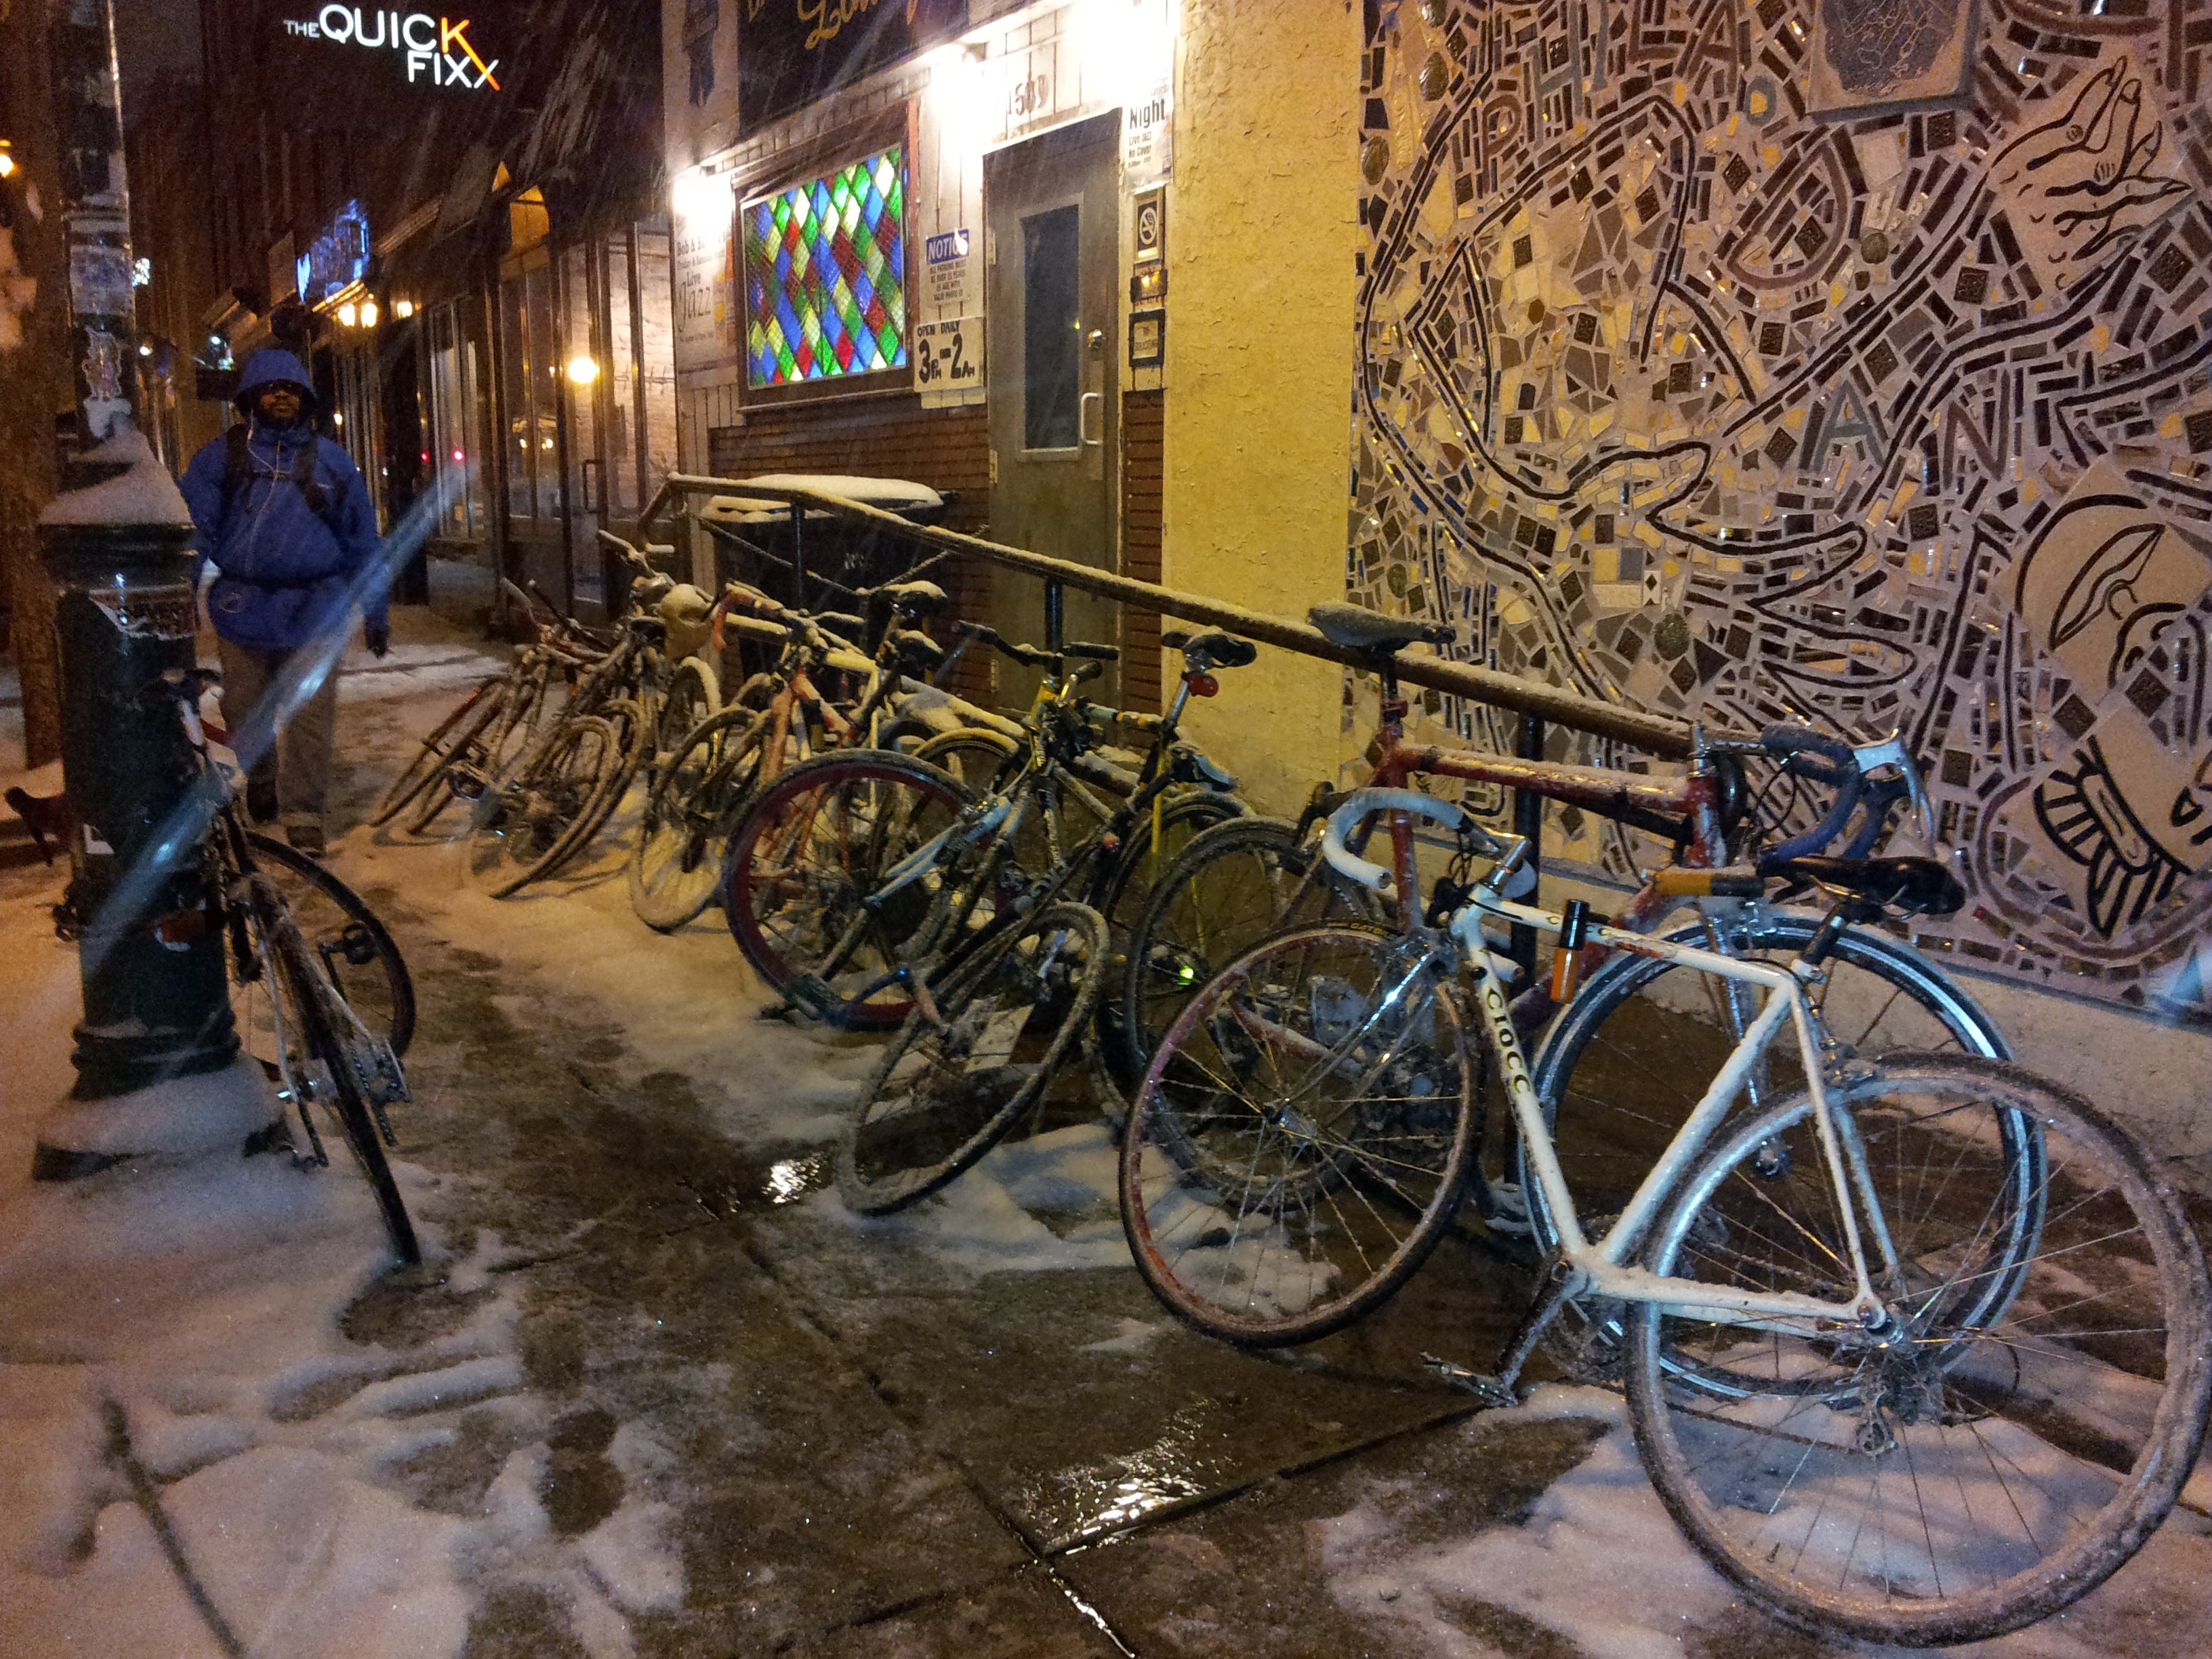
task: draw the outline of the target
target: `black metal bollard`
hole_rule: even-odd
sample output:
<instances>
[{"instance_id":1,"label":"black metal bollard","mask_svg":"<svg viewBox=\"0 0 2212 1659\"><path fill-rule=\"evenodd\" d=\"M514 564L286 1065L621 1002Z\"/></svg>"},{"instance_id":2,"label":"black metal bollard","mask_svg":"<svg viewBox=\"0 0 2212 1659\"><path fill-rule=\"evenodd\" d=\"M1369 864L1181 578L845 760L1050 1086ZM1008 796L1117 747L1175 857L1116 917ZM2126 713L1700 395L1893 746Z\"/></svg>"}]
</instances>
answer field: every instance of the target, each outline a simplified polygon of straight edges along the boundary
<instances>
[{"instance_id":1,"label":"black metal bollard","mask_svg":"<svg viewBox=\"0 0 2212 1659\"><path fill-rule=\"evenodd\" d=\"M228 994L222 934L215 927L152 929L154 918L191 912L213 915L192 835L125 915L107 914L118 887L159 854L158 842L186 823L178 813L196 784L197 763L162 675L194 667L194 600L189 525L47 523L40 526L42 559L56 584L63 707L63 763L67 795L80 823L72 849L71 901L79 918L84 1018L75 1029L76 1099L100 1099L228 1065L240 1050ZM33 1178L58 1179L85 1173L88 1155L40 1146Z\"/></svg>"}]
</instances>

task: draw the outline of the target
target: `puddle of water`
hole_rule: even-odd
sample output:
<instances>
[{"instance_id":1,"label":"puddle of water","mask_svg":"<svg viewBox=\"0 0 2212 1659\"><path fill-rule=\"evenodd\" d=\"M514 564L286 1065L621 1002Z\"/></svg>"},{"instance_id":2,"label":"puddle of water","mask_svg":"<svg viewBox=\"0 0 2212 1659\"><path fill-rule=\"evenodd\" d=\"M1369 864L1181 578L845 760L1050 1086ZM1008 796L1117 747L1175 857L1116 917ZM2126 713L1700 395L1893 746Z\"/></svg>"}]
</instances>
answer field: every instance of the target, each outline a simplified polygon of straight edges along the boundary
<instances>
[{"instance_id":1,"label":"puddle of water","mask_svg":"<svg viewBox=\"0 0 2212 1659\"><path fill-rule=\"evenodd\" d=\"M1214 1402L1201 1401L1178 1412L1158 1439L1142 1449L1084 1468L1056 1471L1030 1483L1024 1505L1037 1517L1040 1527L1062 1542L1121 1531L1156 1511L1215 1490L1234 1472L1234 1457L1225 1450L1208 1451L1206 1444L1223 1437L1206 1425Z\"/></svg>"},{"instance_id":2,"label":"puddle of water","mask_svg":"<svg viewBox=\"0 0 2212 1659\"><path fill-rule=\"evenodd\" d=\"M792 1204L831 1185L835 1176L835 1153L823 1152L739 1165L735 1172L712 1189L700 1193L701 1199L719 1213Z\"/></svg>"}]
</instances>

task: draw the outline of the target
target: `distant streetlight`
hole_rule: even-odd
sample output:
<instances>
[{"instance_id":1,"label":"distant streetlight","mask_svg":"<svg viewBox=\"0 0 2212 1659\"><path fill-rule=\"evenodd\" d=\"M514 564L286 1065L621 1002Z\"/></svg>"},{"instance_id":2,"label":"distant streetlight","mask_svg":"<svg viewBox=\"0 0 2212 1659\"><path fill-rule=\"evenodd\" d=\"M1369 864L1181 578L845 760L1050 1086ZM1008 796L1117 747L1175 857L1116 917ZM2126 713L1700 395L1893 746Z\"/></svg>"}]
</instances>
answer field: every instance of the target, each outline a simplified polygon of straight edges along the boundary
<instances>
[{"instance_id":1,"label":"distant streetlight","mask_svg":"<svg viewBox=\"0 0 2212 1659\"><path fill-rule=\"evenodd\" d=\"M579 386L589 386L596 380L599 373L599 367L591 356L586 354L580 354L569 360L567 365L568 379Z\"/></svg>"}]
</instances>

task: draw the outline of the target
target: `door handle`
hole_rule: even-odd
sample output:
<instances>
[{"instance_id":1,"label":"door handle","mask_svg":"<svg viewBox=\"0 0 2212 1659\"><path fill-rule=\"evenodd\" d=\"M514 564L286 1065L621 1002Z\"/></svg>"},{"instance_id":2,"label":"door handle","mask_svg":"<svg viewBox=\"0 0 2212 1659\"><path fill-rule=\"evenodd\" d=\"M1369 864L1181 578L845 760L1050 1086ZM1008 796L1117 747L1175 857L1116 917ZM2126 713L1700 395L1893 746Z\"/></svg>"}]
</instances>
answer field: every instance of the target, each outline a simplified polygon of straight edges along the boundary
<instances>
[{"instance_id":1,"label":"door handle","mask_svg":"<svg viewBox=\"0 0 2212 1659\"><path fill-rule=\"evenodd\" d=\"M1081 394L1079 405L1079 440L1080 447L1102 447L1103 440L1105 394L1102 392L1091 392ZM1093 435L1088 418L1095 405L1098 418L1097 434Z\"/></svg>"}]
</instances>

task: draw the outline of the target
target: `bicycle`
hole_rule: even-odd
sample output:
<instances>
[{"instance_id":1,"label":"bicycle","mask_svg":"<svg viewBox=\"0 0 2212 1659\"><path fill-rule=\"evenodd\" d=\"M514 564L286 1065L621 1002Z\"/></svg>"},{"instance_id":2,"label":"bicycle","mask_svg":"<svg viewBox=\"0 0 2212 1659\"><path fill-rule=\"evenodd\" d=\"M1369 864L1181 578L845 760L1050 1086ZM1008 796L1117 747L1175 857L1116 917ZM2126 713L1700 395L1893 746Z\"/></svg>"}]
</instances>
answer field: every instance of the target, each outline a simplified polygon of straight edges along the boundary
<instances>
[{"instance_id":1,"label":"bicycle","mask_svg":"<svg viewBox=\"0 0 2212 1659\"><path fill-rule=\"evenodd\" d=\"M416 1016L411 979L396 945L367 905L336 877L246 825L238 807L234 779L216 752L194 704L195 696L216 678L198 671L165 674L160 694L175 698L212 815L200 848L214 908L180 911L153 919L152 930L165 941L188 939L212 926L223 929L234 1013L244 1048L277 1086L278 1099L294 1109L307 1144L295 1162L326 1168L330 1158L311 1109L329 1110L371 1187L395 1255L404 1266L420 1262L421 1247L385 1153L397 1144L389 1111L410 1099L400 1059L411 1037ZM289 891L303 891L337 915L311 929L302 925Z\"/></svg>"},{"instance_id":2,"label":"bicycle","mask_svg":"<svg viewBox=\"0 0 2212 1659\"><path fill-rule=\"evenodd\" d=\"M1632 1420L1647 1471L1670 1514L1698 1551L1757 1604L1801 1629L1921 1645L1988 1638L2058 1611L2116 1571L2171 1507L2196 1460L2212 1402L2211 1295L2198 1245L2140 1151L2088 1104L2014 1066L1978 1056L1898 1054L1869 1065L1833 1042L1814 999L1825 944L1881 914L1948 914L1965 890L1936 860L1793 855L1669 877L1676 888L1740 892L1812 881L1833 896L1815 944L1781 967L1592 921L1579 901L1554 914L1506 897L1529 848L1413 791L1358 791L1330 817L1322 856L1353 884L1415 893L1410 819L1444 824L1492 866L1440 915L1396 933L1343 921L1298 928L1245 952L1184 1006L1150 1065L1125 1138L1119 1176L1124 1225L1140 1272L1165 1305L1201 1330L1254 1346L1308 1340L1340 1328L1393 1293L1439 1238L1469 1177L1480 1135L1465 1026L1499 1079L1554 1237L1541 1287L1491 1374L1430 1362L1492 1407L1516 1401L1523 1366L1566 1307L1583 1305L1592 1329L1615 1330ZM1528 927L1559 939L1553 976L1570 997L1585 951L1598 945L1761 992L1765 1002L1624 1207L1589 1224L1563 1170L1505 990L1511 974L1485 924ZM1746 1080L1788 1027L1804 1086L1729 1120ZM1369 863L1345 845L1364 814L1391 814L1392 868Z\"/></svg>"},{"instance_id":3,"label":"bicycle","mask_svg":"<svg viewBox=\"0 0 2212 1659\"><path fill-rule=\"evenodd\" d=\"M650 608L676 586L627 544L602 531L601 538L624 554L635 575L621 623L602 654L582 667L573 690L503 775L487 777L471 805L470 860L473 871L489 880L490 896L505 897L556 872L587 844L612 812L651 750L670 671L661 649L667 626Z\"/></svg>"},{"instance_id":4,"label":"bicycle","mask_svg":"<svg viewBox=\"0 0 2212 1659\"><path fill-rule=\"evenodd\" d=\"M850 1028L896 1026L908 1012L898 964L927 957L951 933L1002 911L1077 895L1109 919L1131 908L1156 844L1243 811L1232 780L1179 736L1179 720L1191 695L1213 695L1212 669L1249 663L1255 648L1223 633L1186 641L1184 681L1168 713L1158 716L1126 714L1085 702L1077 693L1115 647L1073 643L1059 652L1013 643L981 629L976 634L1015 662L1047 670L1018 754L983 797L928 760L884 754L825 757L793 769L757 797L732 838L723 908L742 951L771 988L817 1017ZM1134 773L1097 756L1095 723L1114 719L1148 733L1151 748ZM1090 827L1073 834L1076 811Z\"/></svg>"},{"instance_id":5,"label":"bicycle","mask_svg":"<svg viewBox=\"0 0 2212 1659\"><path fill-rule=\"evenodd\" d=\"M1893 812L1920 801L1917 773L1894 739L1855 748L1802 727L1777 726L1748 742L1698 735L1687 771L1675 775L1626 773L1407 744L1394 653L1413 641L1448 642L1449 626L1380 617L1349 605L1321 605L1309 614L1331 640L1360 652L1381 683L1380 723L1370 787L1402 788L1427 775L1523 790L1646 830L1676 845L1680 866L1717 867L1765 851L1783 857L1829 850L1862 857L1879 845ZM1698 1048L1716 1066L1752 1018L1751 994L1701 976L1679 975L1665 959L1624 954L1592 968L1589 986L1567 1018L1541 978L1521 989L1515 1012L1524 1034L1549 1027L1532 1073L1579 1200L1592 1212L1618 1208L1695 1102L1671 1076L1639 1058L1669 1043ZM1250 817L1205 831L1161 878L1130 933L1117 1006L1127 1066L1137 1076L1188 996L1240 952L1288 925L1340 919L1411 927L1424 919L1418 902L1403 908L1332 874L1311 833L1345 796L1318 787L1301 823ZM1828 976L1816 992L1824 1018L1856 1049L1946 1048L2003 1059L2010 1053L2001 1030L1969 995L1918 952L1870 927L1850 927L1823 945ZM1686 901L1698 910L1668 937L1741 957L1788 961L1811 944L1823 918L1753 898L1686 898L1648 879L1623 910L1622 926L1656 931ZM1787 1053L1774 1054L1751 1081L1754 1103L1800 1087ZM1555 1244L1540 1194L1523 1169L1501 1170L1502 1184L1527 1194L1536 1247ZM1826 793L1815 823L1786 835L1784 820L1810 816L1805 790ZM1467 883L1448 872L1431 902L1449 905ZM1765 791L1748 787L1747 766L1771 769Z\"/></svg>"},{"instance_id":6,"label":"bicycle","mask_svg":"<svg viewBox=\"0 0 2212 1659\"><path fill-rule=\"evenodd\" d=\"M950 659L916 626L943 608L946 596L933 583L895 583L860 595L867 617L804 616L741 584L729 583L710 614L711 635L719 654L729 628L781 647L775 667L751 679L735 702L700 721L671 748L652 776L629 867L632 908L648 926L666 933L686 925L713 902L720 887L730 835L755 791L787 769L794 750L860 744L905 748L932 762L983 755L993 769L1014 749L1011 735L975 726L941 732L902 712L910 679L940 673ZM827 696L817 681L829 672L862 684L859 702ZM873 655L861 654L820 625L834 621L873 639ZM950 699L973 722L991 717Z\"/></svg>"}]
</instances>

